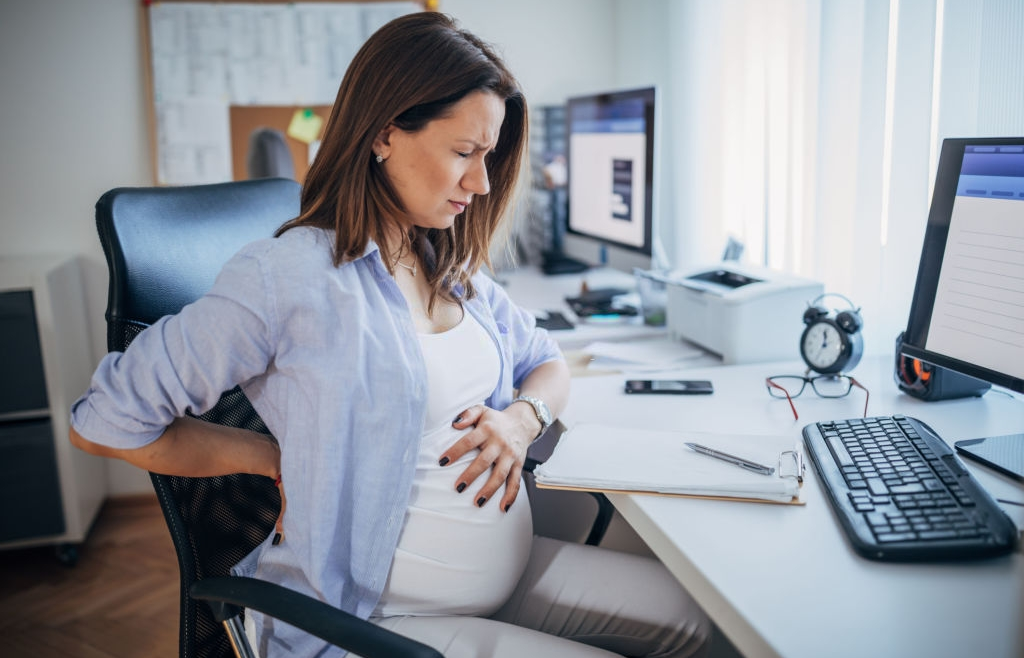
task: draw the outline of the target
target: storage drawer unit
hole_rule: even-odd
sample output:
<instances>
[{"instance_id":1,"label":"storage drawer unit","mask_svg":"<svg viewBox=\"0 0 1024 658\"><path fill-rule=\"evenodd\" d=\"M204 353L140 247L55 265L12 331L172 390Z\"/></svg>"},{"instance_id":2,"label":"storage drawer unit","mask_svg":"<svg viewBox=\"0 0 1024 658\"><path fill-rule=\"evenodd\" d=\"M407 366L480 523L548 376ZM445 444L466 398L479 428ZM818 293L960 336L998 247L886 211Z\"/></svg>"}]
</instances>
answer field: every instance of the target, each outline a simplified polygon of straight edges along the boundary
<instances>
[{"instance_id":1,"label":"storage drawer unit","mask_svg":"<svg viewBox=\"0 0 1024 658\"><path fill-rule=\"evenodd\" d=\"M0 257L0 462L0 549L51 543L62 550L57 554L72 563L76 556L75 547L84 540L107 492L107 477L105 460L74 449L67 440L70 404L87 389L93 366L80 261L74 256L35 256L27 257Z\"/></svg>"}]
</instances>

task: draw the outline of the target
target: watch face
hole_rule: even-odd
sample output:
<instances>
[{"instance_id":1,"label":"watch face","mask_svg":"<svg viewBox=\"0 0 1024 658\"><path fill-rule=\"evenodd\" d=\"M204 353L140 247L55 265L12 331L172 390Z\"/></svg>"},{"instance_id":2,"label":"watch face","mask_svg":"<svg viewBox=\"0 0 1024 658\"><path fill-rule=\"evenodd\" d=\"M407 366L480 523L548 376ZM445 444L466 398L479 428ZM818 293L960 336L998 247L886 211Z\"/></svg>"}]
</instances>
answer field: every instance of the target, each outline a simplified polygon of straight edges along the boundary
<instances>
[{"instance_id":1,"label":"watch face","mask_svg":"<svg viewBox=\"0 0 1024 658\"><path fill-rule=\"evenodd\" d=\"M801 344L801 354L805 361L810 367L819 372L838 372L843 366L844 357L847 353L847 342L844 336L836 326L828 321L819 321L811 324L805 329Z\"/></svg>"},{"instance_id":2,"label":"watch face","mask_svg":"<svg viewBox=\"0 0 1024 658\"><path fill-rule=\"evenodd\" d=\"M542 422L545 427L552 425L552 417L549 409L545 403L539 400L539 408L538 412L541 418Z\"/></svg>"}]
</instances>

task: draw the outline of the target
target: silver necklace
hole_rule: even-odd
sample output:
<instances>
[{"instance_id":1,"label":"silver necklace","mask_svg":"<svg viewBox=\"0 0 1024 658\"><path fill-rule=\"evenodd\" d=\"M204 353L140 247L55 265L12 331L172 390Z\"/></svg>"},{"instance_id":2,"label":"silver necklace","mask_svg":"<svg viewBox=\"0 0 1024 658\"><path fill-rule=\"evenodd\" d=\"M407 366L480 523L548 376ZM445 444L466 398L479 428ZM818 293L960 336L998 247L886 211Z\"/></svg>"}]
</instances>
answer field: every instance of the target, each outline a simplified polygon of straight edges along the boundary
<instances>
[{"instance_id":1,"label":"silver necklace","mask_svg":"<svg viewBox=\"0 0 1024 658\"><path fill-rule=\"evenodd\" d=\"M415 262L410 266L396 260L395 264L404 268L411 272L411 273L414 278L417 274L417 266Z\"/></svg>"}]
</instances>

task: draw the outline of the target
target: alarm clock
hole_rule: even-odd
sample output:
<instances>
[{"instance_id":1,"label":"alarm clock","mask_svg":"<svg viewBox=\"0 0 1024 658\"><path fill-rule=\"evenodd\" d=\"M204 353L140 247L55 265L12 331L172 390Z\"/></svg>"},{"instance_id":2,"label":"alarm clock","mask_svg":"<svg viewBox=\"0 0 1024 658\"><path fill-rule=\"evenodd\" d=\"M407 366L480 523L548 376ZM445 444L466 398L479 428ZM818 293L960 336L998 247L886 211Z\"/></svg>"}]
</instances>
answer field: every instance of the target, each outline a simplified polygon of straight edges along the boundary
<instances>
[{"instance_id":1,"label":"alarm clock","mask_svg":"<svg viewBox=\"0 0 1024 658\"><path fill-rule=\"evenodd\" d=\"M801 356L810 369L821 374L836 374L852 370L860 361L863 351L863 341L861 333L862 323L858 308L847 298L837 293L825 293L812 300L803 316L805 327L800 340L800 352ZM830 310L818 304L825 297L837 297L845 301L850 307L845 310Z\"/></svg>"}]
</instances>

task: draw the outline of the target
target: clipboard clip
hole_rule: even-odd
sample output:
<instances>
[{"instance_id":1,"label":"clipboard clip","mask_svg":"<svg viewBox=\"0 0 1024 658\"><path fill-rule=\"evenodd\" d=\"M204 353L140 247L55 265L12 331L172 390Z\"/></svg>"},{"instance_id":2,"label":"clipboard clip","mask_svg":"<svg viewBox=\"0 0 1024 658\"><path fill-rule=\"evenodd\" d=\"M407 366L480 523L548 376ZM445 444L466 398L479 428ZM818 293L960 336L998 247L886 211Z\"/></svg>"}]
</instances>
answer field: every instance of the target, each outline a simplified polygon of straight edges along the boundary
<instances>
[{"instance_id":1,"label":"clipboard clip","mask_svg":"<svg viewBox=\"0 0 1024 658\"><path fill-rule=\"evenodd\" d=\"M794 478L799 484L803 483L806 466L804 461L802 452L798 450L787 450L780 453L778 463L777 471L780 478Z\"/></svg>"}]
</instances>

